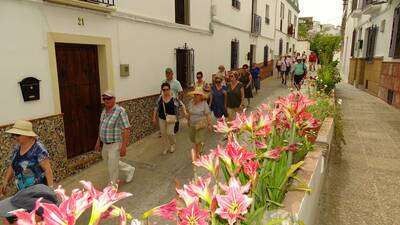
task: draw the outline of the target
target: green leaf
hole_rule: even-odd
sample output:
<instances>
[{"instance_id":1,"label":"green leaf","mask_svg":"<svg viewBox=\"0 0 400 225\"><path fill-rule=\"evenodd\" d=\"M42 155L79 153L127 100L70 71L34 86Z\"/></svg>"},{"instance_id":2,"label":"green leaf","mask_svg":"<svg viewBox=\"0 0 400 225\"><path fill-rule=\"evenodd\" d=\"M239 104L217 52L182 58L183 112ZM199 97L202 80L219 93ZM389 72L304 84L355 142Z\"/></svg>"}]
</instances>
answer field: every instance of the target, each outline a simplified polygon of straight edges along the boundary
<instances>
[{"instance_id":1,"label":"green leaf","mask_svg":"<svg viewBox=\"0 0 400 225\"><path fill-rule=\"evenodd\" d=\"M256 225L260 224L266 209L265 207L261 207L263 208L259 208L254 212L248 215L247 220L246 218L245 224L250 225Z\"/></svg>"},{"instance_id":2,"label":"green leaf","mask_svg":"<svg viewBox=\"0 0 400 225\"><path fill-rule=\"evenodd\" d=\"M281 225L283 221L284 223L285 219L278 218L274 218L271 220L266 224L264 225Z\"/></svg>"}]
</instances>

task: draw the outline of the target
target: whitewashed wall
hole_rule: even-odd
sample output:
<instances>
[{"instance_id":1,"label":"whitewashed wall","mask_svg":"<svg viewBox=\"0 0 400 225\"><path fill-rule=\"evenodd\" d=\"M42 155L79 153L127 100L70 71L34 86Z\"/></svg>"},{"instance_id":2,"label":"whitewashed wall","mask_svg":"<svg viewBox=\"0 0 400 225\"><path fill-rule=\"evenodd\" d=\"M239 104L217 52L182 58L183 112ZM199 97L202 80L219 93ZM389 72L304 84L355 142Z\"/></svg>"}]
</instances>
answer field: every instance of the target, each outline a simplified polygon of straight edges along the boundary
<instances>
[{"instance_id":1,"label":"whitewashed wall","mask_svg":"<svg viewBox=\"0 0 400 225\"><path fill-rule=\"evenodd\" d=\"M377 35L375 53L375 57L383 57L385 61L396 61L389 57L390 42L392 33L393 19L394 11L396 7L400 2L399 0L391 2L393 4L383 4L381 8L380 12L372 16L363 14L360 18L355 18L351 17L351 3L348 8L349 15L347 19L344 40L344 45L343 50L341 58L341 71L344 79L347 80L348 78L351 54L351 49L353 30L356 29L357 31L355 49L355 57L360 58L365 57L365 53L367 44L366 37L366 29L372 25L376 25L379 27L379 31ZM361 38L364 42L363 49L359 50L358 48L359 32L360 29L362 29ZM381 30L382 21L385 20L384 30Z\"/></svg>"},{"instance_id":2,"label":"whitewashed wall","mask_svg":"<svg viewBox=\"0 0 400 225\"><path fill-rule=\"evenodd\" d=\"M142 0L117 0L118 10L112 16L83 9L27 0L2 0L0 11L1 40L0 45L0 74L2 81L0 85L0 104L8 106L0 112L0 125L11 123L17 119L31 119L55 114L55 106L52 80L49 67L49 58L47 46L47 34L50 32L111 38L115 90L118 100L130 99L154 94L159 91L160 80L164 78L164 69L169 66L175 69L176 63L174 49L187 43L189 47L195 49L195 71L203 71L208 81L221 63L230 69L230 41L235 38L240 41L239 64L249 63L246 56L250 49L250 44L257 44L256 61L262 63L264 56L264 47L266 43L276 54L275 31L274 27L275 11L274 0L259 0L258 13L262 18L262 35L256 39L249 34L251 26L251 1L242 1L241 11L234 9L231 5L231 1L221 0L191 0L191 26L186 29L174 23L175 18L173 0L147 1L145 5ZM28 76L34 76L41 80L41 100L27 103L22 101L22 96L18 83L21 79ZM119 76L119 64L130 64L131 76L123 78ZM209 30L211 19L211 4L217 5L217 14L215 18L218 22L213 22L214 34ZM136 14L152 21L161 21L161 24L134 21L121 16L134 18ZM266 3L270 4L270 15L271 21L269 27L265 23L265 7ZM84 17L86 26L77 26L77 17Z\"/></svg>"}]
</instances>

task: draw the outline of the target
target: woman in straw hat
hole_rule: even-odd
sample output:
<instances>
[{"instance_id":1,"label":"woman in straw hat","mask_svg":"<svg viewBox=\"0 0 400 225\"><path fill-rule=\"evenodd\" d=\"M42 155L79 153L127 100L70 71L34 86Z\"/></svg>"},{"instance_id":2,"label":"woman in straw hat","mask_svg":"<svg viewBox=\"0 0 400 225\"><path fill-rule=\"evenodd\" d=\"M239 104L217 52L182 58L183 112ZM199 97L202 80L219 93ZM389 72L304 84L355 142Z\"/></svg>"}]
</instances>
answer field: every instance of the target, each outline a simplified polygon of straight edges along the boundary
<instances>
[{"instance_id":1,"label":"woman in straw hat","mask_svg":"<svg viewBox=\"0 0 400 225\"><path fill-rule=\"evenodd\" d=\"M194 142L194 148L191 152L192 160L195 161L199 158L202 147L206 138L207 128L211 131L211 115L209 107L205 99L206 97L203 91L196 90L189 93L193 98L188 106L188 124L190 129L189 134L190 139L193 144Z\"/></svg>"},{"instance_id":2,"label":"woman in straw hat","mask_svg":"<svg viewBox=\"0 0 400 225\"><path fill-rule=\"evenodd\" d=\"M18 190L22 190L37 184L45 184L51 187L53 186L53 175L50 163L48 152L41 142L37 140L37 135L33 130L32 125L33 124L27 121L19 120L14 124L12 128L6 131L14 137L17 143L14 148L11 159L11 165L7 168L3 183L0 189L0 195L6 193L7 187L14 177L14 179Z\"/></svg>"}]
</instances>

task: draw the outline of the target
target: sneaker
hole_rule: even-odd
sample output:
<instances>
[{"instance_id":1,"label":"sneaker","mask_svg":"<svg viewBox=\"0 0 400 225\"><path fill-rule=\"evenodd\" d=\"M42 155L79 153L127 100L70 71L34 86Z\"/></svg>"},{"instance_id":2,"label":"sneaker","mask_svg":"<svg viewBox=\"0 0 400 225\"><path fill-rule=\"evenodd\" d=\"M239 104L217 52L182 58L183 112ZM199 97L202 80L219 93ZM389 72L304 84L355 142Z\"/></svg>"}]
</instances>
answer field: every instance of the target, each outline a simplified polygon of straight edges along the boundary
<instances>
[{"instance_id":1,"label":"sneaker","mask_svg":"<svg viewBox=\"0 0 400 225\"><path fill-rule=\"evenodd\" d=\"M175 145L171 145L170 148L169 152L171 153L175 152Z\"/></svg>"},{"instance_id":2,"label":"sneaker","mask_svg":"<svg viewBox=\"0 0 400 225\"><path fill-rule=\"evenodd\" d=\"M126 183L130 183L132 181L134 173L135 173L135 167L131 167L133 168L128 172L126 180Z\"/></svg>"}]
</instances>

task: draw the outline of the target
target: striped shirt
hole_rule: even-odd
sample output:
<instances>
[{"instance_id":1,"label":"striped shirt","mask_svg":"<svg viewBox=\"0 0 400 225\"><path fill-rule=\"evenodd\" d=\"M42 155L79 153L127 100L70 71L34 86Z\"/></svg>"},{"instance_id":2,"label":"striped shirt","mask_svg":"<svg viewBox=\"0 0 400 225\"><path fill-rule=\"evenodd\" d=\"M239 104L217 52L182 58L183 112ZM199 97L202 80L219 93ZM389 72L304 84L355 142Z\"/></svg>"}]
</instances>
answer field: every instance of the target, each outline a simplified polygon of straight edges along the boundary
<instances>
[{"instance_id":1,"label":"striped shirt","mask_svg":"<svg viewBox=\"0 0 400 225\"><path fill-rule=\"evenodd\" d=\"M122 142L122 137L123 129L129 128L130 124L126 110L122 107L116 104L110 112L106 112L105 108L101 115L99 132L100 140L105 143L109 143Z\"/></svg>"}]
</instances>

